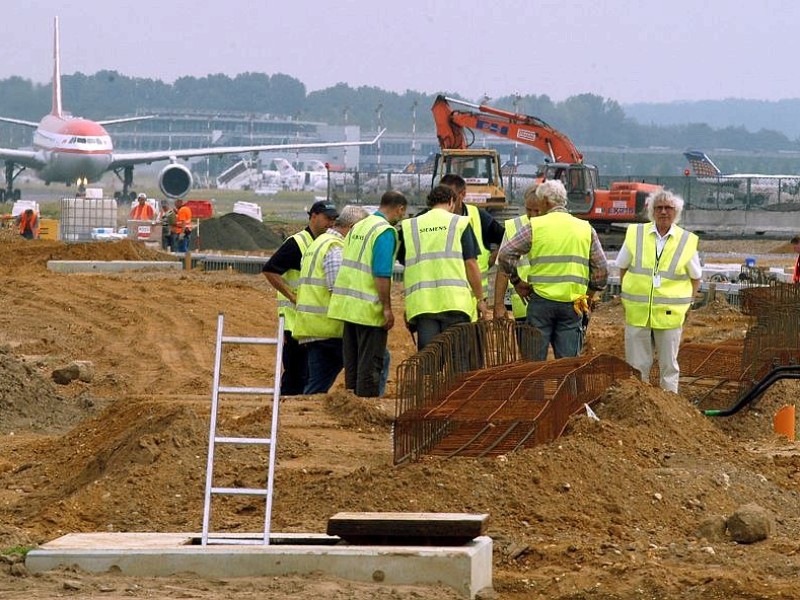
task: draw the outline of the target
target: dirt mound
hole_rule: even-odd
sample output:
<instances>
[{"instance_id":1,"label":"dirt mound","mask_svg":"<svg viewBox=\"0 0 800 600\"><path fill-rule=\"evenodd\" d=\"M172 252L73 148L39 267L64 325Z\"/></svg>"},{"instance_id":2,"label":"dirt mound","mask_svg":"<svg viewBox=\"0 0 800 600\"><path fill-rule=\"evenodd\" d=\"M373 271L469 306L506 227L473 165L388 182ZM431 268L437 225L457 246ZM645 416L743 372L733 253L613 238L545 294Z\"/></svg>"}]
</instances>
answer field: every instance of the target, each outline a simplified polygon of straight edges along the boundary
<instances>
[{"instance_id":1,"label":"dirt mound","mask_svg":"<svg viewBox=\"0 0 800 600\"><path fill-rule=\"evenodd\" d=\"M91 412L92 400L70 399L61 397L57 392L54 383L40 374L35 364L25 362L14 356L9 347L0 347L0 433L5 434L22 430L41 432L62 432L86 417L87 412Z\"/></svg>"},{"instance_id":2,"label":"dirt mound","mask_svg":"<svg viewBox=\"0 0 800 600\"><path fill-rule=\"evenodd\" d=\"M275 249L282 243L283 238L268 228L263 223L249 216L236 213L229 213L222 216L202 221L200 228L200 245L202 250L239 250L246 251L270 249Z\"/></svg>"},{"instance_id":3,"label":"dirt mound","mask_svg":"<svg viewBox=\"0 0 800 600\"><path fill-rule=\"evenodd\" d=\"M343 427L360 428L368 428L376 426L388 427L393 419L392 415L387 414L381 407L376 405L368 399L357 397L353 393L345 391L337 391L325 396L325 409L337 419Z\"/></svg>"}]
</instances>

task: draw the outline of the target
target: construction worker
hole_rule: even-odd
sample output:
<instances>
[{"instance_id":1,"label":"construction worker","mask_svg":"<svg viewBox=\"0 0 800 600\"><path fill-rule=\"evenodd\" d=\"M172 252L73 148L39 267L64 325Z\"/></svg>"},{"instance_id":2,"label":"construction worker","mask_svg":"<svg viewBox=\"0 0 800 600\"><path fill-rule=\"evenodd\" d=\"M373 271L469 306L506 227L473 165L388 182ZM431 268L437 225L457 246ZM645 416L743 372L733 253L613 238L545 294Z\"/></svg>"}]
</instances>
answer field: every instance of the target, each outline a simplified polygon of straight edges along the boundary
<instances>
[{"instance_id":1,"label":"construction worker","mask_svg":"<svg viewBox=\"0 0 800 600\"><path fill-rule=\"evenodd\" d=\"M19 234L26 239L38 239L40 229L38 215L33 209L29 208L19 215Z\"/></svg>"},{"instance_id":2,"label":"construction worker","mask_svg":"<svg viewBox=\"0 0 800 600\"><path fill-rule=\"evenodd\" d=\"M175 237L172 230L176 220L175 212L170 207L168 201L165 199L160 202L160 209L158 215L158 220L161 225L162 233L162 249L173 251L175 248Z\"/></svg>"},{"instance_id":3,"label":"construction worker","mask_svg":"<svg viewBox=\"0 0 800 600\"><path fill-rule=\"evenodd\" d=\"M509 278L502 270L498 269L495 278L493 315L496 320L507 317L506 293L508 293L513 317L518 322L526 322L527 307L526 303L509 283ZM535 183L526 189L524 195L525 215L506 220L504 226L505 233L504 241L513 237L530 219L538 215L538 204L535 194L539 183ZM516 267L517 276L526 281L529 269L529 261L527 255L519 258Z\"/></svg>"},{"instance_id":4,"label":"construction worker","mask_svg":"<svg viewBox=\"0 0 800 600\"><path fill-rule=\"evenodd\" d=\"M188 252L192 228L192 213L190 207L186 205L181 198L175 198L175 222L171 230L173 234L176 245L176 252Z\"/></svg>"},{"instance_id":5,"label":"construction worker","mask_svg":"<svg viewBox=\"0 0 800 600\"><path fill-rule=\"evenodd\" d=\"M653 347L659 354L660 388L677 393L679 380L679 367L677 358L685 317L700 286L702 270L698 253L698 236L675 225L681 217L684 200L667 190L660 190L649 195L644 204L650 223L629 225L624 243L618 254L616 263L620 270L621 298L625 314L625 347L626 361L639 371L643 381L648 381L653 360Z\"/></svg>"},{"instance_id":6,"label":"construction worker","mask_svg":"<svg viewBox=\"0 0 800 600\"><path fill-rule=\"evenodd\" d=\"M429 210L423 214L404 221L401 227L402 237L400 261L405 265L403 276L406 320L417 330L417 347L420 351L437 335L453 325L470 322L473 313L486 320L490 317L481 282L481 273L477 264L478 245L469 217L456 214L456 192L449 186L437 185L426 198Z\"/></svg>"},{"instance_id":7,"label":"construction worker","mask_svg":"<svg viewBox=\"0 0 800 600\"><path fill-rule=\"evenodd\" d=\"M147 201L147 195L141 192L137 197L137 202L131 209L129 216L130 220L153 221L154 219L154 209Z\"/></svg>"},{"instance_id":8,"label":"construction worker","mask_svg":"<svg viewBox=\"0 0 800 600\"><path fill-rule=\"evenodd\" d=\"M607 281L607 261L597 234L588 222L572 216L566 210L567 195L565 186L558 180L549 180L539 185L535 192L537 216L531 219L512 237L504 242L498 252L497 261L499 269L505 272L520 297L527 302L527 322L539 330L544 342L532 358L536 360L545 360L550 345L556 358L577 356L582 348L584 335L584 321L595 292L603 289ZM527 281L523 281L516 271L517 261L526 254L530 263Z\"/></svg>"},{"instance_id":9,"label":"construction worker","mask_svg":"<svg viewBox=\"0 0 800 600\"><path fill-rule=\"evenodd\" d=\"M339 216L335 205L326 201L318 201L313 204L308 212L309 219L307 227L286 239L264 266L262 271L267 280L277 292L279 316L284 316L283 373L281 379L281 396L298 395L304 392L308 375L306 349L300 345L292 335L296 321L297 285L299 278L303 254L315 239L333 225L335 219Z\"/></svg>"},{"instance_id":10,"label":"construction worker","mask_svg":"<svg viewBox=\"0 0 800 600\"><path fill-rule=\"evenodd\" d=\"M343 263L336 280L329 305L328 316L344 321L343 334L343 353L346 388L354 391L357 396L378 397L389 330L393 327L394 323L391 301L391 284L398 243L398 233L394 226L404 217L407 207L407 199L398 191L389 191L383 194L378 210L355 225L345 239Z\"/></svg>"},{"instance_id":11,"label":"construction worker","mask_svg":"<svg viewBox=\"0 0 800 600\"><path fill-rule=\"evenodd\" d=\"M487 211L473 205L465 204L466 192L466 180L458 174L448 174L441 177L440 184L451 187L456 194L455 214L468 216L475 236L478 242L479 254L477 259L482 278L482 284L484 289L483 297L489 298L488 272L494 261L494 255L490 248L498 248L503 241L504 233L504 227Z\"/></svg>"},{"instance_id":12,"label":"construction worker","mask_svg":"<svg viewBox=\"0 0 800 600\"><path fill-rule=\"evenodd\" d=\"M343 367L343 322L329 317L327 313L331 295L342 261L342 252L345 236L356 223L368 215L365 209L355 206L345 206L331 227L312 242L303 254L297 291L296 318L292 335L307 350L308 375L303 394L327 393Z\"/></svg>"}]
</instances>

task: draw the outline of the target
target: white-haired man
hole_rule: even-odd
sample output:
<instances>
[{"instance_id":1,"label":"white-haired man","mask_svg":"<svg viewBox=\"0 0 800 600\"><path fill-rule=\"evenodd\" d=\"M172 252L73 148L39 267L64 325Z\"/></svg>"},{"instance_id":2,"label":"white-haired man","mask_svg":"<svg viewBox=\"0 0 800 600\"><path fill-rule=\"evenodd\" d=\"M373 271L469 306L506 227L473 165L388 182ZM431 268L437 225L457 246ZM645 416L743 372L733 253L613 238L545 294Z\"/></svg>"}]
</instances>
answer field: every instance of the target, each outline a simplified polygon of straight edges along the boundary
<instances>
[{"instance_id":1,"label":"white-haired man","mask_svg":"<svg viewBox=\"0 0 800 600\"><path fill-rule=\"evenodd\" d=\"M698 251L698 236L675 225L681 217L684 201L666 189L651 193L645 204L649 223L630 225L616 262L620 270L621 297L625 313L625 350L627 362L639 371L643 380L648 381L653 359L653 346L658 352L661 388L678 393L679 367L677 358L685 317L699 288L702 272Z\"/></svg>"},{"instance_id":2,"label":"white-haired man","mask_svg":"<svg viewBox=\"0 0 800 600\"><path fill-rule=\"evenodd\" d=\"M345 237L354 225L368 215L367 210L357 206L345 206L329 229L314 240L302 254L300 276L298 283L295 321L292 335L307 351L308 376L303 390L304 394L327 393L343 367L343 322L327 316L332 290L342 262L342 253Z\"/></svg>"},{"instance_id":3,"label":"white-haired man","mask_svg":"<svg viewBox=\"0 0 800 600\"><path fill-rule=\"evenodd\" d=\"M588 222L570 215L566 209L567 193L563 183L557 180L548 180L537 187L534 211L540 215L530 219L512 238L505 240L498 252L497 263L521 297L527 301L527 322L539 330L544 342L532 358L536 360L546 360L548 346L552 346L555 358L578 356L582 348L584 335L583 307L595 292L602 290L607 282L607 261L597 234ZM527 256L529 263L527 281L523 281L515 269L521 256Z\"/></svg>"}]
</instances>

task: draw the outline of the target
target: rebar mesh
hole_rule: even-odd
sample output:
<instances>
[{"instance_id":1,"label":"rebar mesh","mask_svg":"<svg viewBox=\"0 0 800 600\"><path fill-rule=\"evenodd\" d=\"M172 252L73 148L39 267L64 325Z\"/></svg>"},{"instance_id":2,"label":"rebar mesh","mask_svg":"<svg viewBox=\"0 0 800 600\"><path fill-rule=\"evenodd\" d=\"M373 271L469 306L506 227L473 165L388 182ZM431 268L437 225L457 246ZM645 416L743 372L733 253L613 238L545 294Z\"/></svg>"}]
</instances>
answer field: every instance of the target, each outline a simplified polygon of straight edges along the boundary
<instances>
[{"instance_id":1,"label":"rebar mesh","mask_svg":"<svg viewBox=\"0 0 800 600\"><path fill-rule=\"evenodd\" d=\"M542 341L538 331L531 326L510 321L493 321L460 325L445 332L422 351L403 362L398 368L398 392L394 430L394 461L398 463L416 459L425 454L453 456L486 456L500 454L554 439L562 433L570 416L598 398L615 380L633 375L635 371L619 358L603 355L538 362L526 360Z\"/></svg>"}]
</instances>

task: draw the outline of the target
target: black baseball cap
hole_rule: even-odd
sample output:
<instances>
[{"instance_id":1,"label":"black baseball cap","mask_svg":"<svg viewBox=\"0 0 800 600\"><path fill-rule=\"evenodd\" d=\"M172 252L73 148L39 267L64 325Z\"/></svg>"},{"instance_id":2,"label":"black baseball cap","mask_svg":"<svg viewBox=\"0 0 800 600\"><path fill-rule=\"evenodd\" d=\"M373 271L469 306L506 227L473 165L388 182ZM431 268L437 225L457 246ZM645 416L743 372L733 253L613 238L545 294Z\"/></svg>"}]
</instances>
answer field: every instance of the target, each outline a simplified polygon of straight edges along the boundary
<instances>
[{"instance_id":1,"label":"black baseball cap","mask_svg":"<svg viewBox=\"0 0 800 600\"><path fill-rule=\"evenodd\" d=\"M310 215L322 213L329 217L333 218L337 218L339 215L338 211L334 203L327 201L316 201L311 207L308 214Z\"/></svg>"}]
</instances>

